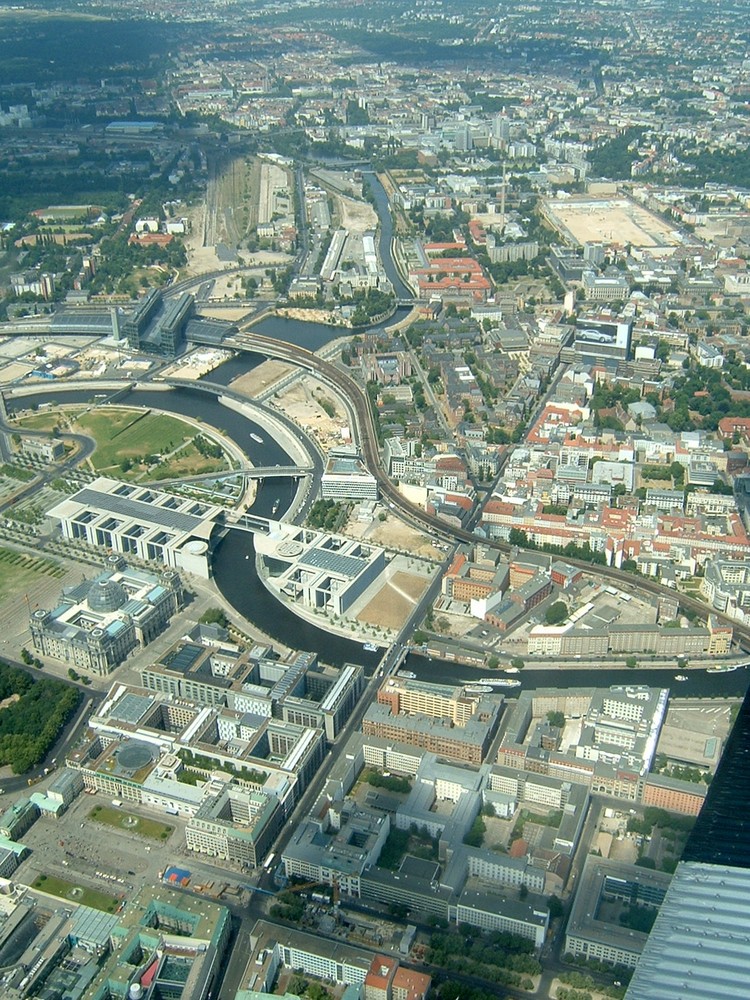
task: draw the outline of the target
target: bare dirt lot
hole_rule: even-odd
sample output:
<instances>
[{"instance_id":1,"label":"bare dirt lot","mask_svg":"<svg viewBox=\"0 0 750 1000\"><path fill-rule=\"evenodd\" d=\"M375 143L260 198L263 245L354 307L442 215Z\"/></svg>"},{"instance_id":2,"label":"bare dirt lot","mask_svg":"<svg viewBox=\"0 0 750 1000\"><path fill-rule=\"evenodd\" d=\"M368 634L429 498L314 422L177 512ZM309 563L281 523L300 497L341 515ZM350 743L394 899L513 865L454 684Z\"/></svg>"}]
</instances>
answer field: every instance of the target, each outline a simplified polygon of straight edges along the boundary
<instances>
[{"instance_id":1,"label":"bare dirt lot","mask_svg":"<svg viewBox=\"0 0 750 1000\"><path fill-rule=\"evenodd\" d=\"M332 310L312 308L314 309L288 307L276 309L277 315L287 318L312 323L314 322L326 324L333 326L343 326L340 315Z\"/></svg>"},{"instance_id":2,"label":"bare dirt lot","mask_svg":"<svg viewBox=\"0 0 750 1000\"><path fill-rule=\"evenodd\" d=\"M343 442L342 429L348 426L348 418L343 403L335 398L331 389L310 376L305 376L281 392L278 398L273 398L273 405L288 416L305 430L313 434L319 444L326 450L332 446ZM332 407L333 417L323 407L327 405Z\"/></svg>"},{"instance_id":3,"label":"bare dirt lot","mask_svg":"<svg viewBox=\"0 0 750 1000\"><path fill-rule=\"evenodd\" d=\"M409 552L426 559L442 559L443 555L424 534L401 521L393 514L389 512L383 522L377 517L371 522L357 521L355 513L345 528L345 532L348 536L365 539L379 545L392 549Z\"/></svg>"},{"instance_id":4,"label":"bare dirt lot","mask_svg":"<svg viewBox=\"0 0 750 1000\"><path fill-rule=\"evenodd\" d=\"M187 277L201 274L214 270L223 266L218 257L214 246L203 246L203 234L205 221L206 205L202 203L191 208L188 214L190 222L190 231L186 236L184 241L187 250L188 264L183 276Z\"/></svg>"},{"instance_id":5,"label":"bare dirt lot","mask_svg":"<svg viewBox=\"0 0 750 1000\"><path fill-rule=\"evenodd\" d=\"M351 232L362 233L376 228L378 221L376 212L369 203L361 202L343 195L334 195L336 200L341 219L341 226Z\"/></svg>"},{"instance_id":6,"label":"bare dirt lot","mask_svg":"<svg viewBox=\"0 0 750 1000\"><path fill-rule=\"evenodd\" d=\"M415 603L425 590L429 581L423 577L414 576L404 572L398 572L392 577L391 584L393 587Z\"/></svg>"},{"instance_id":7,"label":"bare dirt lot","mask_svg":"<svg viewBox=\"0 0 750 1000\"><path fill-rule=\"evenodd\" d=\"M671 225L641 206L623 197L607 198L583 198L548 201L545 208L548 216L561 230L566 231L580 244L591 241L615 242L621 244L629 243L635 246L673 246L680 242Z\"/></svg>"},{"instance_id":8,"label":"bare dirt lot","mask_svg":"<svg viewBox=\"0 0 750 1000\"><path fill-rule=\"evenodd\" d=\"M258 395L293 371L294 367L275 360L268 360L256 368L231 382L231 388L252 398Z\"/></svg>"},{"instance_id":9,"label":"bare dirt lot","mask_svg":"<svg viewBox=\"0 0 750 1000\"><path fill-rule=\"evenodd\" d=\"M404 595L404 586L395 586L393 582L407 574L399 574L395 576L393 581L386 583L376 595L360 612L357 616L358 620L366 624L382 626L391 629L401 629L412 609L415 602ZM414 584L423 588L427 583L426 579L419 577L413 577Z\"/></svg>"}]
</instances>

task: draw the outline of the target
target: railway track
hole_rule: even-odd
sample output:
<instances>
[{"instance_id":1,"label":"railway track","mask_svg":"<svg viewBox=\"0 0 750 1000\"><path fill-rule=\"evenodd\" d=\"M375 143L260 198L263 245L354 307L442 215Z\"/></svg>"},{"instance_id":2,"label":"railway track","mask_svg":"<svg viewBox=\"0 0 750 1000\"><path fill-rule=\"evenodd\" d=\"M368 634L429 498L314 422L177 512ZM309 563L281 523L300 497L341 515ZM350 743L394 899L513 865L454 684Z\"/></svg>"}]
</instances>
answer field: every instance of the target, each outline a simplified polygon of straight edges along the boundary
<instances>
[{"instance_id":1,"label":"railway track","mask_svg":"<svg viewBox=\"0 0 750 1000\"><path fill-rule=\"evenodd\" d=\"M305 368L323 379L343 393L349 401L356 419L360 445L365 463L377 480L381 493L391 504L432 533L446 540L472 543L481 542L507 555L513 549L510 544L497 539L490 540L467 530L453 527L405 499L383 468L377 434L369 400L357 382L335 365L302 348L259 335L246 334L235 339L237 346L276 357ZM597 565L572 557L564 556L566 563L609 582L658 598L678 596L680 605L684 610L704 617L710 613L733 627L735 638L750 652L750 627L716 611L701 601L666 587L646 577L631 575L614 567Z\"/></svg>"}]
</instances>

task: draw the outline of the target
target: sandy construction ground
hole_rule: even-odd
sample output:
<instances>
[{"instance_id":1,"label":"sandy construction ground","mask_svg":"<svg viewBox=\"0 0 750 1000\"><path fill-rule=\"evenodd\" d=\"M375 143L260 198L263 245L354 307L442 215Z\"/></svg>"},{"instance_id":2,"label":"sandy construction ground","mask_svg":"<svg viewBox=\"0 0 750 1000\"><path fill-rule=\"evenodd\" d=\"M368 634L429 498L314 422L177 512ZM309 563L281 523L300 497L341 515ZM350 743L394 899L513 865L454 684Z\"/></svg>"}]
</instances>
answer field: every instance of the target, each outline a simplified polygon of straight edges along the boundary
<instances>
[{"instance_id":1,"label":"sandy construction ground","mask_svg":"<svg viewBox=\"0 0 750 1000\"><path fill-rule=\"evenodd\" d=\"M391 549L408 552L420 557L433 560L442 559L444 554L434 547L430 539L421 532L400 520L392 512L388 512L385 521L380 521L377 515L372 522L358 521L355 512L350 519L344 531L347 536L364 539L372 543Z\"/></svg>"},{"instance_id":2,"label":"sandy construction ground","mask_svg":"<svg viewBox=\"0 0 750 1000\"><path fill-rule=\"evenodd\" d=\"M232 390L242 393L252 398L258 396L270 386L281 380L294 370L294 367L275 360L270 360L263 363L258 367L234 380L230 383Z\"/></svg>"},{"instance_id":3,"label":"sandy construction ground","mask_svg":"<svg viewBox=\"0 0 750 1000\"><path fill-rule=\"evenodd\" d=\"M439 608L435 611L434 618L434 629L436 633L455 638L461 638L477 626L479 620L468 615L456 614Z\"/></svg>"},{"instance_id":4,"label":"sandy construction ground","mask_svg":"<svg viewBox=\"0 0 750 1000\"><path fill-rule=\"evenodd\" d=\"M232 352L220 349L197 349L180 358L172 365L167 367L163 373L164 377L175 377L196 380L215 369L232 356Z\"/></svg>"},{"instance_id":5,"label":"sandy construction ground","mask_svg":"<svg viewBox=\"0 0 750 1000\"><path fill-rule=\"evenodd\" d=\"M362 623L394 629L401 629L417 601L419 596L429 584L429 579L425 577L399 572L388 582L381 589L357 615L357 619Z\"/></svg>"},{"instance_id":6,"label":"sandy construction ground","mask_svg":"<svg viewBox=\"0 0 750 1000\"><path fill-rule=\"evenodd\" d=\"M361 234L367 231L375 229L378 223L378 217L372 206L366 202L361 202L343 195L336 194L334 197L337 203L341 218L341 227L355 233Z\"/></svg>"},{"instance_id":7,"label":"sandy construction ground","mask_svg":"<svg viewBox=\"0 0 750 1000\"><path fill-rule=\"evenodd\" d=\"M276 192L289 192L289 175L285 169L275 164L263 161L261 165L260 190L258 204L258 225L264 224L271 221L275 211Z\"/></svg>"},{"instance_id":8,"label":"sandy construction ground","mask_svg":"<svg viewBox=\"0 0 750 1000\"><path fill-rule=\"evenodd\" d=\"M235 308L219 307L213 307L201 303L200 308L200 315L203 317L213 318L236 323L240 323L252 313L255 311L256 304L250 303L246 306L239 305Z\"/></svg>"},{"instance_id":9,"label":"sandy construction ground","mask_svg":"<svg viewBox=\"0 0 750 1000\"><path fill-rule=\"evenodd\" d=\"M224 266L218 257L213 246L204 247L202 243L204 226L205 204L199 204L191 208L188 214L191 229L184 239L188 260L183 277L197 276L206 272L218 269Z\"/></svg>"},{"instance_id":10,"label":"sandy construction ground","mask_svg":"<svg viewBox=\"0 0 750 1000\"><path fill-rule=\"evenodd\" d=\"M276 310L277 315L282 317L305 322L313 322L336 326L343 326L340 316L332 311L323 309L312 309L289 307L285 307Z\"/></svg>"},{"instance_id":11,"label":"sandy construction ground","mask_svg":"<svg viewBox=\"0 0 750 1000\"><path fill-rule=\"evenodd\" d=\"M659 245L675 246L680 242L673 226L634 202L622 197L601 199L589 198L562 200L550 200L546 202L546 210L550 220L569 233L581 245L589 241L599 241L607 243L630 244L643 247Z\"/></svg>"},{"instance_id":12,"label":"sandy construction ground","mask_svg":"<svg viewBox=\"0 0 750 1000\"><path fill-rule=\"evenodd\" d=\"M323 451L348 440L348 435L341 434L344 428L348 429L348 415L343 403L336 397L331 389L307 374L292 384L271 401L274 406L283 412L304 430L312 434ZM333 404L335 411L331 418L319 402L326 401Z\"/></svg>"},{"instance_id":13,"label":"sandy construction ground","mask_svg":"<svg viewBox=\"0 0 750 1000\"><path fill-rule=\"evenodd\" d=\"M414 575L403 571L398 571L393 577L390 582L391 586L406 598L416 603L424 592L431 580L423 576Z\"/></svg>"}]
</instances>

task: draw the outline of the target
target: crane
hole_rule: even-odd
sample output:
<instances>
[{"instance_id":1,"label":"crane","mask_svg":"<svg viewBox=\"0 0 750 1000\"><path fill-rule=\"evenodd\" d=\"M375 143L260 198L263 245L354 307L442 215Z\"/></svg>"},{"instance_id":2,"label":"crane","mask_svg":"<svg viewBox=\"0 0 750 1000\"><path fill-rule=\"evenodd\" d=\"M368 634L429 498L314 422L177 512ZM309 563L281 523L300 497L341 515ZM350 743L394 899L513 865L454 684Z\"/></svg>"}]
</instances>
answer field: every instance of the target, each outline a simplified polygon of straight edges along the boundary
<instances>
[{"instance_id":1,"label":"crane","mask_svg":"<svg viewBox=\"0 0 750 1000\"><path fill-rule=\"evenodd\" d=\"M279 895L285 892L298 893L304 892L309 889L321 886L332 890L332 902L335 907L339 904L340 892L338 879L334 879L331 884L318 880L292 885L278 891L275 895Z\"/></svg>"}]
</instances>

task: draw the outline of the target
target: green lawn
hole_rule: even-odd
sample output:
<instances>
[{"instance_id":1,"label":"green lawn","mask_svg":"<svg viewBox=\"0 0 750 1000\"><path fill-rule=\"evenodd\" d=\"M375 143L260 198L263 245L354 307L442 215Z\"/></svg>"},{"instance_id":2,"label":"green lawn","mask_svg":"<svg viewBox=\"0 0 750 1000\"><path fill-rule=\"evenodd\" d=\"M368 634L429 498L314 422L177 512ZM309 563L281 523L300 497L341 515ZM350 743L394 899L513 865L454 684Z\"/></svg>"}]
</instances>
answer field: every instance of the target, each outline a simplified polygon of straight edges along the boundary
<instances>
[{"instance_id":1,"label":"green lawn","mask_svg":"<svg viewBox=\"0 0 750 1000\"><path fill-rule=\"evenodd\" d=\"M120 904L120 899L106 893L84 887L52 875L42 874L33 882L32 887L57 897L106 912L114 913Z\"/></svg>"},{"instance_id":2,"label":"green lawn","mask_svg":"<svg viewBox=\"0 0 750 1000\"><path fill-rule=\"evenodd\" d=\"M89 819L108 826L154 840L165 841L174 830L173 826L154 820L143 818L123 810L119 807L95 806L89 813Z\"/></svg>"},{"instance_id":3,"label":"green lawn","mask_svg":"<svg viewBox=\"0 0 750 1000\"><path fill-rule=\"evenodd\" d=\"M143 409L118 406L97 406L92 408L65 408L72 430L94 438L97 446L90 460L96 472L134 481L161 480L224 471L231 467L225 455L214 457L203 455L193 443L195 436L204 432L180 418L167 414ZM59 411L29 415L19 422L19 426L37 429L52 430L60 421ZM151 467L140 461L153 455L169 455L166 460Z\"/></svg>"},{"instance_id":4,"label":"green lawn","mask_svg":"<svg viewBox=\"0 0 750 1000\"><path fill-rule=\"evenodd\" d=\"M52 432L55 427L59 424L59 415L58 411L45 410L31 414L27 414L19 418L16 422L19 428Z\"/></svg>"},{"instance_id":5,"label":"green lawn","mask_svg":"<svg viewBox=\"0 0 750 1000\"><path fill-rule=\"evenodd\" d=\"M98 446L91 460L98 471L110 470L118 467L124 458L133 460L138 457L172 451L191 439L195 433L193 428L181 420L166 414L120 407L104 407L81 413L76 422L83 432L95 438Z\"/></svg>"},{"instance_id":6,"label":"green lawn","mask_svg":"<svg viewBox=\"0 0 750 1000\"><path fill-rule=\"evenodd\" d=\"M145 475L137 477L139 482L154 481L171 478L179 478L226 470L231 467L224 458L212 458L208 456L203 456L198 449L192 442L188 442L172 455L166 463L161 463L153 467Z\"/></svg>"},{"instance_id":7,"label":"green lawn","mask_svg":"<svg viewBox=\"0 0 750 1000\"><path fill-rule=\"evenodd\" d=\"M34 607L33 597L37 580L42 576L61 578L65 575L65 571L59 563L49 559L35 556L0 547L0 601L23 592L29 594L30 610Z\"/></svg>"}]
</instances>

